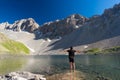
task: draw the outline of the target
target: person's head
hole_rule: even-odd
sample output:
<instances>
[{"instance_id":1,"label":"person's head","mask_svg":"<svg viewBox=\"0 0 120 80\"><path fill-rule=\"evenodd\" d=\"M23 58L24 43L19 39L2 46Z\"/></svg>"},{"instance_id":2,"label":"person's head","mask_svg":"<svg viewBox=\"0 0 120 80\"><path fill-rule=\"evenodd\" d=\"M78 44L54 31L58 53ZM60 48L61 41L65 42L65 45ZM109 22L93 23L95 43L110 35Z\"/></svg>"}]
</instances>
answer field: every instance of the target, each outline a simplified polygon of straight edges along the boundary
<instances>
[{"instance_id":1,"label":"person's head","mask_svg":"<svg viewBox=\"0 0 120 80\"><path fill-rule=\"evenodd\" d=\"M71 50L74 48L71 46L70 49Z\"/></svg>"}]
</instances>

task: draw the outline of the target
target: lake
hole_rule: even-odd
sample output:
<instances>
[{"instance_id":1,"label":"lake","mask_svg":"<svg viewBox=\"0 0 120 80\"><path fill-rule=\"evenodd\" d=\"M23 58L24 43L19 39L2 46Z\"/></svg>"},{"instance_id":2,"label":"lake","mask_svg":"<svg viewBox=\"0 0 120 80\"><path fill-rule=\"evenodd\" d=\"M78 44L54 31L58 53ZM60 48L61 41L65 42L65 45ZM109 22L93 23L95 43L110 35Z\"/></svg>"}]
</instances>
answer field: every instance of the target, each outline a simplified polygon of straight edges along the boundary
<instances>
[{"instance_id":1,"label":"lake","mask_svg":"<svg viewBox=\"0 0 120 80\"><path fill-rule=\"evenodd\" d=\"M5 74L14 71L27 71L35 73L39 73L45 75L53 75L57 73L62 73L69 70L69 66L68 57L67 55L53 55L31 56L23 56L1 55L0 58L0 74ZM75 56L76 70L84 73L88 79L88 80L92 80L97 76L99 75L102 76L109 78L113 80L120 80L120 54L111 54L109 55L77 55Z\"/></svg>"}]
</instances>

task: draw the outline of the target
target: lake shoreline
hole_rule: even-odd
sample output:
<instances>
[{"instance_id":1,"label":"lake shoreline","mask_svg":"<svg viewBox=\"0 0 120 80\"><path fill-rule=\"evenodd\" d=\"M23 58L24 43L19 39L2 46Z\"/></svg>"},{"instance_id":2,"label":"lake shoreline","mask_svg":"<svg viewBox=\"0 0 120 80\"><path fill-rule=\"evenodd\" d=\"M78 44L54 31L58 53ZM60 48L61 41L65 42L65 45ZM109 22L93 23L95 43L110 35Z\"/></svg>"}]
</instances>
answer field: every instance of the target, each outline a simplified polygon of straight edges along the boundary
<instances>
[{"instance_id":1,"label":"lake shoreline","mask_svg":"<svg viewBox=\"0 0 120 80\"><path fill-rule=\"evenodd\" d=\"M31 56L16 56L11 55L9 56L0 56L1 57L0 62L0 74L4 75L11 72L22 71L27 71L36 74L41 74L46 76L44 77L49 77L64 74L68 72L65 72L69 70L69 64L68 55L43 55L35 56L37 55ZM101 55L102 54L98 55L77 55L75 56L76 70L80 72L84 73L86 74L88 79L91 77L89 76L94 76L93 78L99 77L103 76L102 77L108 78L106 77L113 79L120 79L119 68L119 53L118 55L114 54L113 55L105 54ZM89 79L91 80L93 80L93 79ZM111 74L108 74L109 73Z\"/></svg>"},{"instance_id":2,"label":"lake shoreline","mask_svg":"<svg viewBox=\"0 0 120 80\"><path fill-rule=\"evenodd\" d=\"M17 56L15 57L19 56L17 57L22 56L56 56L67 55L69 54L44 54L38 55L30 54L28 55L24 54L20 54L6 53L0 53L0 56ZM112 55L117 54L117 55L120 54L120 51L116 52L111 52L107 53L103 52L93 53L89 53L83 52L85 53L80 53L78 54L78 53L74 55Z\"/></svg>"},{"instance_id":3,"label":"lake shoreline","mask_svg":"<svg viewBox=\"0 0 120 80\"><path fill-rule=\"evenodd\" d=\"M61 72L63 73L58 73L51 75L46 75L38 74L30 72L23 71L11 72L4 75L0 75L0 80L5 80L7 79L10 80L8 79L13 80L75 80L73 79L78 80L88 80L89 79L86 74L80 71L74 70L76 71L69 72L71 71ZM96 80L112 80L103 76L97 75L97 76L93 78Z\"/></svg>"}]
</instances>

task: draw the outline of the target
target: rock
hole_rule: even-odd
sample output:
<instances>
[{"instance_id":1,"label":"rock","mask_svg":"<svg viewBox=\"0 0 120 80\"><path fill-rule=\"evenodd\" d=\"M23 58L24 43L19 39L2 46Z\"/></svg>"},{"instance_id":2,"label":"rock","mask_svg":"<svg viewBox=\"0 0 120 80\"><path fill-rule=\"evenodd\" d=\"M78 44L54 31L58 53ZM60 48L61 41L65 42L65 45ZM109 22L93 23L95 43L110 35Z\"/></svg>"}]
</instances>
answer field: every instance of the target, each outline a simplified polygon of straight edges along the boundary
<instances>
[{"instance_id":1,"label":"rock","mask_svg":"<svg viewBox=\"0 0 120 80\"><path fill-rule=\"evenodd\" d=\"M98 75L95 80L112 80L103 76Z\"/></svg>"},{"instance_id":2,"label":"rock","mask_svg":"<svg viewBox=\"0 0 120 80\"><path fill-rule=\"evenodd\" d=\"M1 76L0 75L0 80L45 80L47 79L43 77L45 76L39 74L35 74L28 72L11 72L11 73Z\"/></svg>"},{"instance_id":3,"label":"rock","mask_svg":"<svg viewBox=\"0 0 120 80\"><path fill-rule=\"evenodd\" d=\"M64 19L57 21L49 22L42 25L40 26L42 27L39 27L37 32L42 32L43 36L42 34L43 37L47 37L52 39L57 37L60 36L61 36L61 37L66 35L72 32L82 26L88 19L87 18L82 16L78 14L74 14L72 15L71 15ZM38 35L42 35L40 34L35 34Z\"/></svg>"},{"instance_id":4,"label":"rock","mask_svg":"<svg viewBox=\"0 0 120 80\"><path fill-rule=\"evenodd\" d=\"M26 19L23 19L15 21L13 24L9 24L8 22L2 23L0 25L0 29L12 30L15 31L19 32L22 31L26 31L31 33L35 32L33 31L36 30L39 26L35 21L34 19L30 18Z\"/></svg>"},{"instance_id":5,"label":"rock","mask_svg":"<svg viewBox=\"0 0 120 80\"><path fill-rule=\"evenodd\" d=\"M12 80L28 80L26 79L21 77L15 76L14 77L13 75Z\"/></svg>"},{"instance_id":6,"label":"rock","mask_svg":"<svg viewBox=\"0 0 120 80\"><path fill-rule=\"evenodd\" d=\"M77 71L72 72L66 71L66 72L52 75L48 76L47 77L48 80L86 80L85 75L83 72Z\"/></svg>"}]
</instances>

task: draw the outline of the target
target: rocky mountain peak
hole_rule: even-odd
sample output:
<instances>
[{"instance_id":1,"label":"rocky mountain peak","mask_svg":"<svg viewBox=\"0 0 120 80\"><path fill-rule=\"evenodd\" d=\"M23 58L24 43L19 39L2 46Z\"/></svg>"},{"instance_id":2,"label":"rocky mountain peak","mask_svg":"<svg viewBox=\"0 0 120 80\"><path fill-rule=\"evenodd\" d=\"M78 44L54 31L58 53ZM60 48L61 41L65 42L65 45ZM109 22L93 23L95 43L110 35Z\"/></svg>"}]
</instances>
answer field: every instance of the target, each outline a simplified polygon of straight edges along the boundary
<instances>
[{"instance_id":1,"label":"rocky mountain peak","mask_svg":"<svg viewBox=\"0 0 120 80\"><path fill-rule=\"evenodd\" d=\"M70 23L74 25L81 25L85 23L85 22L89 19L85 17L78 14L74 14L72 15L71 15L66 18L68 24L69 23Z\"/></svg>"},{"instance_id":2,"label":"rocky mountain peak","mask_svg":"<svg viewBox=\"0 0 120 80\"><path fill-rule=\"evenodd\" d=\"M52 22L48 22L44 24L40 27L39 28L39 32L43 32L42 33L44 37L54 38L64 36L72 32L83 25L88 19L89 18L86 18L78 14L74 14L69 16L68 17L61 20L57 20Z\"/></svg>"},{"instance_id":3,"label":"rocky mountain peak","mask_svg":"<svg viewBox=\"0 0 120 80\"><path fill-rule=\"evenodd\" d=\"M69 16L66 18L76 19L85 18L85 17L79 14L73 14Z\"/></svg>"},{"instance_id":4,"label":"rocky mountain peak","mask_svg":"<svg viewBox=\"0 0 120 80\"><path fill-rule=\"evenodd\" d=\"M15 31L25 31L32 32L38 28L39 26L35 21L34 19L30 18L26 19L23 19L15 21L12 25L7 25L9 26L5 27L5 29L9 29Z\"/></svg>"},{"instance_id":5,"label":"rocky mountain peak","mask_svg":"<svg viewBox=\"0 0 120 80\"><path fill-rule=\"evenodd\" d=\"M104 16L110 17L114 16L118 16L120 13L120 3L113 6L115 7L107 9L104 11L103 17Z\"/></svg>"}]
</instances>

